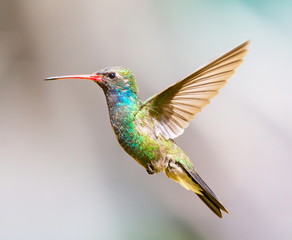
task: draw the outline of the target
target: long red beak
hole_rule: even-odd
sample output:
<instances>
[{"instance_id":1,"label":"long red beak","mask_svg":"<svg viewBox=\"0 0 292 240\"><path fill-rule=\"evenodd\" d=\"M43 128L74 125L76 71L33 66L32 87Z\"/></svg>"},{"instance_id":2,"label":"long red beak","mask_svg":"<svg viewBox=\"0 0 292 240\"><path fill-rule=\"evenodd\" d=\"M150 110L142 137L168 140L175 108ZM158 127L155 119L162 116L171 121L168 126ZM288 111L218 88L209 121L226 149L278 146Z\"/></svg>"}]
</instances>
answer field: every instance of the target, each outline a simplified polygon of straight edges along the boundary
<instances>
[{"instance_id":1,"label":"long red beak","mask_svg":"<svg viewBox=\"0 0 292 240\"><path fill-rule=\"evenodd\" d=\"M46 78L45 80L53 80L70 79L86 79L91 80L97 82L97 81L101 81L102 79L102 75L97 75L93 74L93 75L88 74L85 74L81 75L73 75L59 76Z\"/></svg>"}]
</instances>

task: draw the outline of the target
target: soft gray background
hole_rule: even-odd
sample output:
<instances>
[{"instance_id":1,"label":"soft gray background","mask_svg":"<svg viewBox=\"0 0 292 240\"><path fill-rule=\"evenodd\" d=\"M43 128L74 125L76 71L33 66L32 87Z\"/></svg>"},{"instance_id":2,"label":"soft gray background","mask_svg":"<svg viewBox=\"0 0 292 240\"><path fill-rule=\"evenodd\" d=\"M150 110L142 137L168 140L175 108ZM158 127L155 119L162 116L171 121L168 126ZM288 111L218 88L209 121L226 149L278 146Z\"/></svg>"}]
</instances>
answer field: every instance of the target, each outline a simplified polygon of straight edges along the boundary
<instances>
[{"instance_id":1,"label":"soft gray background","mask_svg":"<svg viewBox=\"0 0 292 240\"><path fill-rule=\"evenodd\" d=\"M291 1L214 1L185 1L87 0L82 1L58 0L0 0L0 108L1 112L0 125L0 240L129 239L225 239L291 239L292 234L291 145L292 136L291 71L292 30ZM110 126L104 97L101 90L92 82L79 80L52 82L43 82L44 77L67 74L90 73L107 66L123 65L133 70L138 81L141 97L145 99L195 70L194 69L250 38L250 50L243 64L218 96L195 119L185 133L176 140L192 159L201 175L220 198L231 214L219 219L192 193L161 175L150 176L118 146Z\"/></svg>"}]
</instances>

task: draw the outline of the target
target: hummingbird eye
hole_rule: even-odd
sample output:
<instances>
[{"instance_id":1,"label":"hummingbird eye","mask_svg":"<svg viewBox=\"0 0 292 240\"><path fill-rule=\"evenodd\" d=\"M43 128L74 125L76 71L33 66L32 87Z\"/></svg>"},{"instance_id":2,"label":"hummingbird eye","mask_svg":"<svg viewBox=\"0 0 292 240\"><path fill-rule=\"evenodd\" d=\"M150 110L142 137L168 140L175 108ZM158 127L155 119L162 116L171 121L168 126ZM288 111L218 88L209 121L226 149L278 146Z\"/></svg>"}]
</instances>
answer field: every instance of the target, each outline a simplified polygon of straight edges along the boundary
<instances>
[{"instance_id":1,"label":"hummingbird eye","mask_svg":"<svg viewBox=\"0 0 292 240\"><path fill-rule=\"evenodd\" d=\"M116 74L114 73L109 73L108 76L110 79L114 79L116 76Z\"/></svg>"}]
</instances>

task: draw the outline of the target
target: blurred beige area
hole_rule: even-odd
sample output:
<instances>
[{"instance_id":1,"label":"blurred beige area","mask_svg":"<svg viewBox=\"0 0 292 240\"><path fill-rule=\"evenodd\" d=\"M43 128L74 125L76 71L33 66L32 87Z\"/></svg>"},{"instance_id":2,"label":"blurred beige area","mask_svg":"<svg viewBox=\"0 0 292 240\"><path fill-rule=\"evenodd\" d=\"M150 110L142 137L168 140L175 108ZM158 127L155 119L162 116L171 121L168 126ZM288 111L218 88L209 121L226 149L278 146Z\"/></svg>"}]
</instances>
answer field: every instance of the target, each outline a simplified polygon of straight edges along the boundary
<instances>
[{"instance_id":1,"label":"blurred beige area","mask_svg":"<svg viewBox=\"0 0 292 240\"><path fill-rule=\"evenodd\" d=\"M291 68L291 2L236 1L137 1L133 0L117 1L71 1L1 0L0 5L0 109L1 113L0 124L0 236L0 240L69 239L128 239L225 239L290 239L292 235L291 143L292 139ZM220 220L195 196L161 174L150 176L120 148L110 126L105 100L102 91L93 82L80 80L48 82L43 81L45 77L67 74L90 73L105 67L120 65L130 68L135 74L140 90L140 95L145 99L183 77L202 65L246 40L251 40L250 50L244 62L220 94L192 121L191 125L177 141L193 161L200 174L222 201L230 213Z\"/></svg>"}]
</instances>

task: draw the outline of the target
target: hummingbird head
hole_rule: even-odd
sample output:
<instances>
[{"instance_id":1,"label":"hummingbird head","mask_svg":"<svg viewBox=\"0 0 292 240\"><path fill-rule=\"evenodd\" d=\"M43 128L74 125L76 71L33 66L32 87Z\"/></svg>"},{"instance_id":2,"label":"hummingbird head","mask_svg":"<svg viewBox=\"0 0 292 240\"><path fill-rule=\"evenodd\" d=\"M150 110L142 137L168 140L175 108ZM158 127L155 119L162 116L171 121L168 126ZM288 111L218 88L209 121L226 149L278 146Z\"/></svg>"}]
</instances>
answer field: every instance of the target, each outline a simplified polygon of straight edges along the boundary
<instances>
[{"instance_id":1,"label":"hummingbird head","mask_svg":"<svg viewBox=\"0 0 292 240\"><path fill-rule=\"evenodd\" d=\"M101 81L97 81L97 84L106 91L110 90L119 91L131 90L133 93L137 93L138 89L137 88L136 82L133 73L129 69L121 67L110 67L103 69L95 73L97 76L101 76Z\"/></svg>"},{"instance_id":2,"label":"hummingbird head","mask_svg":"<svg viewBox=\"0 0 292 240\"><path fill-rule=\"evenodd\" d=\"M55 77L46 78L45 80L49 80L72 79L86 79L91 80L97 83L105 92L110 91L124 91L129 90L133 92L133 93L137 93L138 89L137 88L135 79L133 74L129 69L121 67L109 67L98 71L92 74L74 75L59 76Z\"/></svg>"}]
</instances>

